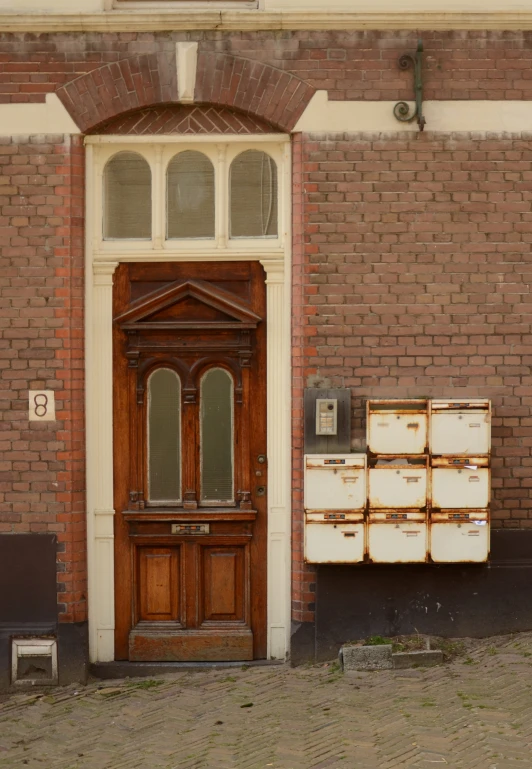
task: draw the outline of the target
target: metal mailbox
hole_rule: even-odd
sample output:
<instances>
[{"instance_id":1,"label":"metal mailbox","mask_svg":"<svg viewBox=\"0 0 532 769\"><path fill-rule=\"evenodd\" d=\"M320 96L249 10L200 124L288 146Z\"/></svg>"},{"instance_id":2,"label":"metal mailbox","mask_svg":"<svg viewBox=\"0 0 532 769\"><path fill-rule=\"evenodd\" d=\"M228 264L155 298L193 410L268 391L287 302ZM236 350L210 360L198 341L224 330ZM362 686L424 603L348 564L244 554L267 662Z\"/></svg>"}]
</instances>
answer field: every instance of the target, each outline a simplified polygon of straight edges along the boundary
<instances>
[{"instance_id":1,"label":"metal mailbox","mask_svg":"<svg viewBox=\"0 0 532 769\"><path fill-rule=\"evenodd\" d=\"M320 513L311 513L306 515L305 528L305 560L310 563L355 563L360 562L364 559L365 547L365 526L363 513L338 513L334 514Z\"/></svg>"},{"instance_id":2,"label":"metal mailbox","mask_svg":"<svg viewBox=\"0 0 532 769\"><path fill-rule=\"evenodd\" d=\"M431 481L432 493L432 507L436 509L479 509L488 508L490 501L490 473L487 457L454 457L432 459L432 477Z\"/></svg>"},{"instance_id":3,"label":"metal mailbox","mask_svg":"<svg viewBox=\"0 0 532 769\"><path fill-rule=\"evenodd\" d=\"M428 402L424 400L407 400L403 401L381 400L367 401L367 440L369 451L378 455L421 454L425 453L428 440Z\"/></svg>"},{"instance_id":4,"label":"metal mailbox","mask_svg":"<svg viewBox=\"0 0 532 769\"><path fill-rule=\"evenodd\" d=\"M490 547L490 535L489 514L487 510L471 511L458 513L452 510L448 511L433 512L431 516L430 551L432 561L436 563L460 563L464 562L481 563L488 560Z\"/></svg>"},{"instance_id":5,"label":"metal mailbox","mask_svg":"<svg viewBox=\"0 0 532 769\"><path fill-rule=\"evenodd\" d=\"M491 447L491 409L489 400L474 399L469 401L447 400L436 400L431 402L430 417L430 453L437 455L488 455Z\"/></svg>"},{"instance_id":6,"label":"metal mailbox","mask_svg":"<svg viewBox=\"0 0 532 769\"><path fill-rule=\"evenodd\" d=\"M368 469L368 487L369 507L370 511L380 509L418 509L425 508L427 503L427 460L425 456L418 458L411 458L379 459Z\"/></svg>"},{"instance_id":7,"label":"metal mailbox","mask_svg":"<svg viewBox=\"0 0 532 769\"><path fill-rule=\"evenodd\" d=\"M352 511L364 509L366 504L366 456L362 454L325 454L321 455L305 455L304 498L305 511L347 510Z\"/></svg>"},{"instance_id":8,"label":"metal mailbox","mask_svg":"<svg viewBox=\"0 0 532 769\"><path fill-rule=\"evenodd\" d=\"M368 527L368 547L369 559L375 563L413 563L426 562L428 555L428 527L425 513L413 512L384 511L380 513L370 513Z\"/></svg>"}]
</instances>

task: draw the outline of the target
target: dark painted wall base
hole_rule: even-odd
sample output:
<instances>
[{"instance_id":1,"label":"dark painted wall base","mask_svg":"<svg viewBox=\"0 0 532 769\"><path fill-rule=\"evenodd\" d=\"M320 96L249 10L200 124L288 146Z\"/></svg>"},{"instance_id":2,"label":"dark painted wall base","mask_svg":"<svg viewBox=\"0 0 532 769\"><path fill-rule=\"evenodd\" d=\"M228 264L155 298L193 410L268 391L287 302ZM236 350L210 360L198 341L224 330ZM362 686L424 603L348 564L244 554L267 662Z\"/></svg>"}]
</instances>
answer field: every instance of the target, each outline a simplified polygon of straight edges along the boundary
<instances>
[{"instance_id":1,"label":"dark painted wall base","mask_svg":"<svg viewBox=\"0 0 532 769\"><path fill-rule=\"evenodd\" d=\"M88 623L64 624L58 624L53 621L48 623L29 622L25 623L0 623L0 691L22 688L19 686L11 687L11 654L12 638L25 637L48 637L57 638L58 650L58 676L60 686L76 682L85 683L88 677L89 660L88 655Z\"/></svg>"},{"instance_id":2,"label":"dark painted wall base","mask_svg":"<svg viewBox=\"0 0 532 769\"><path fill-rule=\"evenodd\" d=\"M60 684L86 681L88 672L88 632L87 623L69 624L57 624L56 567L57 543L55 535L39 534L22 534L18 535L0 535L0 690L8 689L11 684L11 649L13 637L56 637L58 642L58 668Z\"/></svg>"},{"instance_id":3,"label":"dark painted wall base","mask_svg":"<svg viewBox=\"0 0 532 769\"><path fill-rule=\"evenodd\" d=\"M76 682L83 683L87 681L89 669L88 626L87 622L80 623L58 624L58 652L59 684L64 685Z\"/></svg>"},{"instance_id":4,"label":"dark painted wall base","mask_svg":"<svg viewBox=\"0 0 532 769\"><path fill-rule=\"evenodd\" d=\"M483 565L398 565L318 566L316 583L316 625L300 625L292 637L291 660L296 664L309 659L323 660L335 657L344 642L374 635L390 636L417 632L448 637L481 637L532 629L532 531L509 530L492 532L492 561Z\"/></svg>"}]
</instances>

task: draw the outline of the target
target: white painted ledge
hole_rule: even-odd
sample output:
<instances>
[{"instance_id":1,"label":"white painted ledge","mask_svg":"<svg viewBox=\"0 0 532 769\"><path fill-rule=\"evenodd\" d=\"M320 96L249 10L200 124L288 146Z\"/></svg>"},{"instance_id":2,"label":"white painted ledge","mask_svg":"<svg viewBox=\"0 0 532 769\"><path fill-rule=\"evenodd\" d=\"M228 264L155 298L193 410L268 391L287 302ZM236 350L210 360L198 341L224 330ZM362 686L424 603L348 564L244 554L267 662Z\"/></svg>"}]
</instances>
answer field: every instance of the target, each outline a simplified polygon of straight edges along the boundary
<instances>
[{"instance_id":1,"label":"white painted ledge","mask_svg":"<svg viewBox=\"0 0 532 769\"><path fill-rule=\"evenodd\" d=\"M458 10L455 3L448 11L442 10L442 3L438 1L437 10L397 10L398 1L388 0L389 11L375 9L350 11L336 10L259 10L192 10L188 7L180 10L145 10L146 6L139 3L139 9L115 10L93 13L87 12L67 13L39 13L3 12L0 6L0 28L4 32L128 32L212 30L223 31L308 30L338 30L342 31L361 30L492 30L519 31L532 30L532 6L530 2L508 3L501 10L502 2L495 11L493 2L478 3L474 11Z\"/></svg>"},{"instance_id":2,"label":"white painted ledge","mask_svg":"<svg viewBox=\"0 0 532 769\"><path fill-rule=\"evenodd\" d=\"M513 133L532 132L532 101L500 100L455 100L451 101L426 101L423 106L427 132L496 132ZM294 129L294 132L317 133L362 132L418 132L417 123L400 123L393 115L394 101L329 101L327 91L318 91L313 97ZM0 134L12 136L42 134L79 134L80 130L56 95L48 93L45 103L31 104L0 104ZM140 143L177 142L213 142L213 136L177 136L166 136L128 137L128 141ZM103 136L92 136L85 139L86 143L111 143L117 141L117 137ZM288 137L266 135L254 137L254 141L288 141ZM224 141L247 141L250 137L224 137ZM189 80L182 88L186 94L190 87Z\"/></svg>"},{"instance_id":3,"label":"white painted ledge","mask_svg":"<svg viewBox=\"0 0 532 769\"><path fill-rule=\"evenodd\" d=\"M422 108L426 119L425 132L507 132L516 133L532 131L532 101L523 101L456 100L452 101L425 101ZM356 132L371 131L378 132L419 131L417 123L402 123L393 116L393 108L397 101L329 101L327 91L318 91L313 97L295 127L294 132L317 133L332 132Z\"/></svg>"},{"instance_id":4,"label":"white painted ledge","mask_svg":"<svg viewBox=\"0 0 532 769\"><path fill-rule=\"evenodd\" d=\"M79 134L80 130L56 94L47 94L45 103L19 104L0 104L0 135L69 134Z\"/></svg>"}]
</instances>

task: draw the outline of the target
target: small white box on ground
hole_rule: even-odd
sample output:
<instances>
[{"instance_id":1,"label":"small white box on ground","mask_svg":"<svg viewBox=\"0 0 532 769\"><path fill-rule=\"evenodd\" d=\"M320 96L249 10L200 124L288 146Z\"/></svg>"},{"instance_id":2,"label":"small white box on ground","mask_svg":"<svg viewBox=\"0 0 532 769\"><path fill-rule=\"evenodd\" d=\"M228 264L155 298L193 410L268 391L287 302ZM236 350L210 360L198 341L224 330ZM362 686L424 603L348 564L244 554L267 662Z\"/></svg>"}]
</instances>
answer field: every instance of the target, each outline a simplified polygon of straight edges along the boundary
<instances>
[{"instance_id":1,"label":"small white box on ground","mask_svg":"<svg viewBox=\"0 0 532 769\"><path fill-rule=\"evenodd\" d=\"M57 640L48 638L12 638L12 684L19 685L58 685L57 645Z\"/></svg>"}]
</instances>

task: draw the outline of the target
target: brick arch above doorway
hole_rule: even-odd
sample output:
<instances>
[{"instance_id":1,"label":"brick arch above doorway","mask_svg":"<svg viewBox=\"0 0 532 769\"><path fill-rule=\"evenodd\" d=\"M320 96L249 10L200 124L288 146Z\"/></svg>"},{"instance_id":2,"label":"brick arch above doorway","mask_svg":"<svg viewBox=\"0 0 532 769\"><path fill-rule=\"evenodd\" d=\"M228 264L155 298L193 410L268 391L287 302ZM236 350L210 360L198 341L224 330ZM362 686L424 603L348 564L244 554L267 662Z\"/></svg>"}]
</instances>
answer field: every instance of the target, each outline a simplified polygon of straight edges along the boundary
<instances>
[{"instance_id":1,"label":"brick arch above doorway","mask_svg":"<svg viewBox=\"0 0 532 769\"><path fill-rule=\"evenodd\" d=\"M138 55L99 67L61 86L57 91L58 96L82 132L93 133L101 126L125 113L147 108L178 103L177 68L175 53L161 52L154 54ZM204 52L199 50L194 102L241 112L265 122L278 130L287 132L293 129L315 91L313 87L296 76L261 62L221 53Z\"/></svg>"},{"instance_id":2,"label":"brick arch above doorway","mask_svg":"<svg viewBox=\"0 0 532 769\"><path fill-rule=\"evenodd\" d=\"M98 127L94 133L103 134L138 136L188 134L232 134L245 135L273 133L279 130L264 121L240 111L204 105L169 104L135 111L121 115Z\"/></svg>"}]
</instances>

